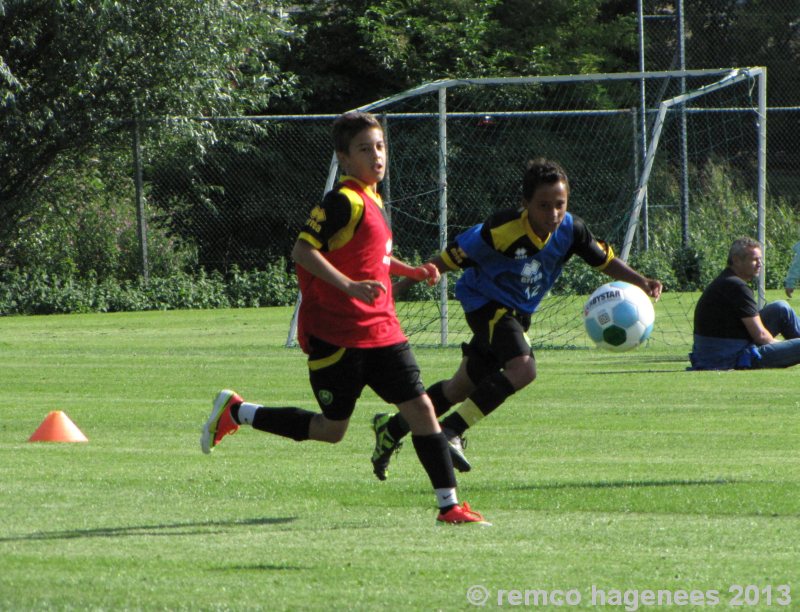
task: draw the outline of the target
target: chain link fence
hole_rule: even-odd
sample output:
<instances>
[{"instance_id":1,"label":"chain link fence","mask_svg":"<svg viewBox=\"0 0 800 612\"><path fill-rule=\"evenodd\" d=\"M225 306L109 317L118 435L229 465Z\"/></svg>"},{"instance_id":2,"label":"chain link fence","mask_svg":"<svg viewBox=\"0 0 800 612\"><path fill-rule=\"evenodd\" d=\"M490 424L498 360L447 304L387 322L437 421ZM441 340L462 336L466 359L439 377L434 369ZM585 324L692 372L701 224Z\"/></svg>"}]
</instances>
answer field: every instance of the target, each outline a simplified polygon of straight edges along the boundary
<instances>
[{"instance_id":1,"label":"chain link fence","mask_svg":"<svg viewBox=\"0 0 800 612\"><path fill-rule=\"evenodd\" d=\"M800 150L793 141L800 128L800 71L797 66L800 55L800 0L684 0L668 3L658 0L639 0L640 69L651 71L715 68L738 65L766 66L768 74L768 158L770 195L786 199L800 207Z\"/></svg>"},{"instance_id":2,"label":"chain link fence","mask_svg":"<svg viewBox=\"0 0 800 612\"><path fill-rule=\"evenodd\" d=\"M382 188L392 219L397 255L419 263L439 251L449 238L501 208L517 206L521 197L521 179L526 160L539 155L558 159L572 176L571 210L583 217L596 234L627 253L631 245L624 246L633 198L645 160L639 107L642 92L649 125L660 102L689 90L699 90L729 76L729 70L691 73L660 73L641 78L635 75L458 81L430 84L369 106L382 120L390 152L389 169ZM238 118L178 122L173 125L138 123L142 185L142 218L167 232L177 243L194 250L197 265L206 270L248 269L288 263L289 253L308 212L335 178L329 132L333 116ZM758 200L758 104L752 81L746 79L738 85L693 104L687 117L692 170L691 187L697 197L711 198L715 187L714 168L740 180L748 214L723 220L729 232L758 233L754 201ZM674 120L666 123L649 188L655 205L644 238L671 262L679 256L681 244L675 221L675 185L680 183L679 128ZM448 317L448 286L445 282L440 289L420 290L398 307L407 329L417 344L454 344L469 335L458 307ZM534 344L575 345L585 341L575 314L581 307L557 298L541 307ZM588 294L602 278L575 264L554 289L554 296ZM680 324L686 324L689 307L681 304L673 315ZM663 338L670 326L658 326ZM634 252L643 251L639 237Z\"/></svg>"}]
</instances>

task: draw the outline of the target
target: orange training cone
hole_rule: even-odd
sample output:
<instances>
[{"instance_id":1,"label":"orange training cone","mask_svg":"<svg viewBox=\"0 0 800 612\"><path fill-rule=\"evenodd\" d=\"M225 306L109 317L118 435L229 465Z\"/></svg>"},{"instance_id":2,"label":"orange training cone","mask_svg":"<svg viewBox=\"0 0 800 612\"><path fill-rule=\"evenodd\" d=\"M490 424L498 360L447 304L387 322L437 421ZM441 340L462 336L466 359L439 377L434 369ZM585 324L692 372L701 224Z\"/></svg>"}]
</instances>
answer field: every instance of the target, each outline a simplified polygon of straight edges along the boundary
<instances>
[{"instance_id":1,"label":"orange training cone","mask_svg":"<svg viewBox=\"0 0 800 612\"><path fill-rule=\"evenodd\" d=\"M51 411L45 418L41 424L28 440L30 442L88 442L88 439L63 411Z\"/></svg>"}]
</instances>

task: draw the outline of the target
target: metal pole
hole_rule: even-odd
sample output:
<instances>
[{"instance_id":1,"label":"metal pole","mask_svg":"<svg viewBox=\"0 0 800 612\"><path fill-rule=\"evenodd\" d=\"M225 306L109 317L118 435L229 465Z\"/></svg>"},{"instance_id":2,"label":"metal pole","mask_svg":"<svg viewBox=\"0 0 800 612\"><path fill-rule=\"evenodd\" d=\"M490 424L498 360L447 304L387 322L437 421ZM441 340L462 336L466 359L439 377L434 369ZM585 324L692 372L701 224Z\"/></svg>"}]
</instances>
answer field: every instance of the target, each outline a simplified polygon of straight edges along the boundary
<instances>
[{"instance_id":1,"label":"metal pole","mask_svg":"<svg viewBox=\"0 0 800 612\"><path fill-rule=\"evenodd\" d=\"M758 239L762 246L764 258L766 256L766 174L767 152L767 105L766 90L767 70L764 66L758 76L758 114L757 118L758 134ZM758 279L759 307L763 307L766 301L765 292L765 271L763 267Z\"/></svg>"},{"instance_id":2,"label":"metal pole","mask_svg":"<svg viewBox=\"0 0 800 612\"><path fill-rule=\"evenodd\" d=\"M446 96L447 90L444 86L439 89L438 107L439 113L438 121L439 139L439 222L439 242L440 252L447 247L447 235L448 231L447 222L447 111ZM442 347L447 346L448 338L448 291L447 276L443 275L440 284L440 302L441 306L440 327L440 340Z\"/></svg>"},{"instance_id":3,"label":"metal pole","mask_svg":"<svg viewBox=\"0 0 800 612\"><path fill-rule=\"evenodd\" d=\"M644 75L639 79L640 87L639 134L640 149L642 162L643 164L647 153L647 119L646 96L646 81ZM643 75L645 71L644 15L643 0L638 0L638 27L639 49L639 70ZM642 247L645 252L649 247L649 230L648 207L647 189L646 186L643 196L642 219ZM635 180L638 180L638 163L636 163L636 176Z\"/></svg>"},{"instance_id":4,"label":"metal pole","mask_svg":"<svg viewBox=\"0 0 800 612\"><path fill-rule=\"evenodd\" d=\"M680 145L681 177L681 213L682 235L682 244L685 248L689 243L689 198L687 126L686 104L680 104ZM680 70L685 70L685 39L684 16L684 0L679 0L677 4L678 22L678 35ZM686 94L686 76L680 76L680 89L681 95Z\"/></svg>"},{"instance_id":5,"label":"metal pole","mask_svg":"<svg viewBox=\"0 0 800 612\"><path fill-rule=\"evenodd\" d=\"M391 228L392 211L391 206L391 175L390 171L391 163L391 156L389 156L384 179L381 184L382 196L385 206L385 211ZM381 123L384 136L385 151L391 151L389 140L389 132L388 119L384 113L381 117Z\"/></svg>"},{"instance_id":6,"label":"metal pole","mask_svg":"<svg viewBox=\"0 0 800 612\"><path fill-rule=\"evenodd\" d=\"M632 146L633 154L633 180L638 185L640 174L640 163L638 151L639 149L639 125L637 122L639 113L635 107L631 109L631 118L633 138ZM648 234L649 226L647 216L647 203L646 192L647 188L645 185L641 217L642 227L640 232L642 249L646 251L649 245ZM641 148L644 155L642 162L643 166L646 156L646 141Z\"/></svg>"},{"instance_id":7,"label":"metal pole","mask_svg":"<svg viewBox=\"0 0 800 612\"><path fill-rule=\"evenodd\" d=\"M135 200L137 220L137 233L140 247L142 275L146 283L149 281L149 272L146 219L144 207L143 187L140 138L140 126L138 118L133 121L133 145L134 167Z\"/></svg>"}]
</instances>

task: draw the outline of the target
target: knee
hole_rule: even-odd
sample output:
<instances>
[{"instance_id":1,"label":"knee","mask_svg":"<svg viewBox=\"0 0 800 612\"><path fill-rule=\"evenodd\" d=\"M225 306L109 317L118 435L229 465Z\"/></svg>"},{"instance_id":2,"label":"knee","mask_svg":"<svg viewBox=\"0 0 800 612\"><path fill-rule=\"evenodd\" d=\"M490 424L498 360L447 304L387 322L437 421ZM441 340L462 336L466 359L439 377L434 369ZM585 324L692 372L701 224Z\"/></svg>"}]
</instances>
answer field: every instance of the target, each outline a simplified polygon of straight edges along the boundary
<instances>
[{"instance_id":1,"label":"knee","mask_svg":"<svg viewBox=\"0 0 800 612\"><path fill-rule=\"evenodd\" d=\"M787 301L783 300L777 300L766 305L760 313L763 318L777 315L782 321L794 315L794 311Z\"/></svg>"},{"instance_id":2,"label":"knee","mask_svg":"<svg viewBox=\"0 0 800 612\"><path fill-rule=\"evenodd\" d=\"M345 431L335 430L326 430L322 435L320 441L332 444L336 444L342 441L345 435Z\"/></svg>"},{"instance_id":3,"label":"knee","mask_svg":"<svg viewBox=\"0 0 800 612\"><path fill-rule=\"evenodd\" d=\"M774 304L776 309L785 314L793 314L794 312L792 308L789 303L785 300L777 300Z\"/></svg>"},{"instance_id":4,"label":"knee","mask_svg":"<svg viewBox=\"0 0 800 612\"><path fill-rule=\"evenodd\" d=\"M433 419L435 422L435 410L427 402L417 400L408 402L402 404L398 404L398 409L409 424L413 421L428 420Z\"/></svg>"},{"instance_id":5,"label":"knee","mask_svg":"<svg viewBox=\"0 0 800 612\"><path fill-rule=\"evenodd\" d=\"M535 360L530 356L524 356L515 359L510 362L504 370L504 374L516 391L532 383L536 377L536 369Z\"/></svg>"},{"instance_id":6,"label":"knee","mask_svg":"<svg viewBox=\"0 0 800 612\"><path fill-rule=\"evenodd\" d=\"M309 428L309 438L318 441L334 444L340 442L344 437L348 426L349 420L340 421L327 419L321 414L316 414L312 419Z\"/></svg>"},{"instance_id":7,"label":"knee","mask_svg":"<svg viewBox=\"0 0 800 612\"><path fill-rule=\"evenodd\" d=\"M535 362L531 359L527 363L523 373L522 384L520 388L528 385L532 383L536 378L536 371Z\"/></svg>"}]
</instances>

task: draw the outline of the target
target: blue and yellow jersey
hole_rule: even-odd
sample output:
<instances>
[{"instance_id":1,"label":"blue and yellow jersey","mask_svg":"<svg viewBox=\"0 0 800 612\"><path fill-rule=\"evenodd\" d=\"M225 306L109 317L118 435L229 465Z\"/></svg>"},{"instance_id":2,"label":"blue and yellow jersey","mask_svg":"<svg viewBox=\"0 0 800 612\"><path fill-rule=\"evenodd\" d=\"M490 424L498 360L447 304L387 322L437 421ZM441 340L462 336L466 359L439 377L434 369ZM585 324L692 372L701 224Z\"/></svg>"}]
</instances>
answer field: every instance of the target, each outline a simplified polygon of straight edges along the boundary
<instances>
[{"instance_id":1,"label":"blue and yellow jersey","mask_svg":"<svg viewBox=\"0 0 800 612\"><path fill-rule=\"evenodd\" d=\"M532 314L560 275L564 265L573 255L577 255L594 268L602 271L615 256L611 247L593 236L582 219L568 212L557 230L542 240L532 230L527 218L527 210L507 209L494 214L485 222L472 227L456 237L440 255L451 269L466 269L456 285L456 296L468 313L492 301L527 314Z\"/></svg>"}]
</instances>

